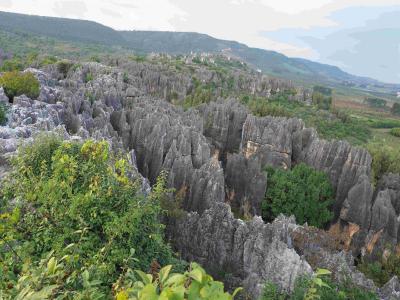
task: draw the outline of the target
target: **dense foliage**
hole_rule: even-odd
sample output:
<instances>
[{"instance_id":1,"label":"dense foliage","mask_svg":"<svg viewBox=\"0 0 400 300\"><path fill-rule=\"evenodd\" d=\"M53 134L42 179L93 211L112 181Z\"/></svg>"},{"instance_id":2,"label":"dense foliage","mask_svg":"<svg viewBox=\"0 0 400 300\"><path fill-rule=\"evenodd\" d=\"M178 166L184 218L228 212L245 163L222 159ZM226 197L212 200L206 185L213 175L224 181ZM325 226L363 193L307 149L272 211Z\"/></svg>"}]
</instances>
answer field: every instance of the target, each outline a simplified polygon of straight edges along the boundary
<instances>
[{"instance_id":1,"label":"dense foliage","mask_svg":"<svg viewBox=\"0 0 400 300\"><path fill-rule=\"evenodd\" d=\"M100 281L101 289L106 292L124 268L131 267L146 270L154 260L164 265L174 261L170 248L163 240L163 226L160 222L161 209L160 200L166 193L164 187L165 177L161 176L150 195L146 197L139 192L140 183L129 180L130 167L126 159L114 157L109 151L109 145L105 142L88 141L83 144L68 142L62 142L55 137L41 137L35 144L20 149L19 154L13 163L14 171L4 184L0 205L1 216L0 221L1 247L0 256L1 267L0 278L0 288L6 289L15 285L15 281L18 276L25 273L27 264L34 264L49 253L53 251L56 258L70 255L66 265L75 278L63 285L63 290L74 290L83 288L82 281L78 276L83 276L82 270L87 270L94 281Z\"/></svg>"},{"instance_id":2,"label":"dense foliage","mask_svg":"<svg viewBox=\"0 0 400 300\"><path fill-rule=\"evenodd\" d=\"M400 103L394 103L392 107L391 111L393 114L398 115L400 116Z\"/></svg>"},{"instance_id":3,"label":"dense foliage","mask_svg":"<svg viewBox=\"0 0 400 300\"><path fill-rule=\"evenodd\" d=\"M233 295L225 292L223 284L212 279L201 267L194 263L191 264L189 270L183 273L170 273L173 265L168 265L157 272L158 265L153 269L151 274L146 274L142 271L128 268L123 270L117 280L112 286L111 293L102 289L102 279L95 279L92 275L92 269L82 268L78 270L75 263L79 256L74 252L73 247L69 247L71 254L66 254L61 259L54 257L52 251L43 259L24 269L16 284L2 294L0 289L0 294L4 300L19 299L29 300L62 299L86 300L103 299L130 300L186 300L190 299L209 300L233 300L235 295L240 289L236 290ZM127 257L127 263L131 257Z\"/></svg>"},{"instance_id":4,"label":"dense foliage","mask_svg":"<svg viewBox=\"0 0 400 300\"><path fill-rule=\"evenodd\" d=\"M120 289L117 295L118 300L130 299L135 300L162 300L166 299L177 300L191 299L206 300L233 300L235 296L241 289L237 288L231 296L229 293L224 292L224 285L220 282L214 281L212 277L205 272L199 265L192 263L188 271L182 274L170 273L172 266L170 265L163 268L157 273L153 274L146 274L140 271L135 271L140 277L140 281L133 281L129 282L129 277L134 277L128 273L127 279L122 287L117 286L124 282L120 280L115 286Z\"/></svg>"},{"instance_id":5,"label":"dense foliage","mask_svg":"<svg viewBox=\"0 0 400 300\"><path fill-rule=\"evenodd\" d=\"M373 98L369 97L365 99L364 102L365 103L369 106L375 108L385 108L387 104L387 101L383 99L377 98Z\"/></svg>"},{"instance_id":6,"label":"dense foliage","mask_svg":"<svg viewBox=\"0 0 400 300\"><path fill-rule=\"evenodd\" d=\"M400 128L393 128L390 130L390 134L396 137L400 137Z\"/></svg>"},{"instance_id":7,"label":"dense foliage","mask_svg":"<svg viewBox=\"0 0 400 300\"><path fill-rule=\"evenodd\" d=\"M332 89L326 87L320 86L315 86L313 90L312 98L313 104L317 106L318 108L328 110L331 108L332 104Z\"/></svg>"},{"instance_id":8,"label":"dense foliage","mask_svg":"<svg viewBox=\"0 0 400 300\"><path fill-rule=\"evenodd\" d=\"M367 147L372 156L372 169L373 177L376 183L385 173L400 173L400 152L398 149L389 147L384 145L372 144Z\"/></svg>"},{"instance_id":9,"label":"dense foliage","mask_svg":"<svg viewBox=\"0 0 400 300\"><path fill-rule=\"evenodd\" d=\"M262 117L268 116L279 117L291 117L292 115L289 110L288 110L282 105L276 101L269 101L268 99L261 97L251 97L247 95L242 97L241 102L246 105L255 116Z\"/></svg>"},{"instance_id":10,"label":"dense foliage","mask_svg":"<svg viewBox=\"0 0 400 300\"><path fill-rule=\"evenodd\" d=\"M333 216L329 209L333 201L333 189L326 174L315 170L304 164L300 164L295 166L292 170L287 170L267 168L268 186L265 199L262 204L262 215L264 220L270 221L277 217L279 214L294 215L298 223L302 224L306 222L311 226L322 227L331 220Z\"/></svg>"},{"instance_id":11,"label":"dense foliage","mask_svg":"<svg viewBox=\"0 0 400 300\"><path fill-rule=\"evenodd\" d=\"M282 291L274 284L269 282L265 284L262 296L259 300L312 300L316 299L323 300L378 300L378 296L373 293L365 290L356 286L349 281L339 284L332 282L329 277L330 273L326 270L321 269L316 271L316 276L312 278L301 277L296 280L294 290L290 295Z\"/></svg>"},{"instance_id":12,"label":"dense foliage","mask_svg":"<svg viewBox=\"0 0 400 300\"><path fill-rule=\"evenodd\" d=\"M16 71L10 71L12 72L7 72L0 76L0 84L4 89L4 91L8 98L12 101L15 96L19 96L24 94L28 97L34 99L39 96L40 86L38 81L32 73L27 72L23 73Z\"/></svg>"}]
</instances>

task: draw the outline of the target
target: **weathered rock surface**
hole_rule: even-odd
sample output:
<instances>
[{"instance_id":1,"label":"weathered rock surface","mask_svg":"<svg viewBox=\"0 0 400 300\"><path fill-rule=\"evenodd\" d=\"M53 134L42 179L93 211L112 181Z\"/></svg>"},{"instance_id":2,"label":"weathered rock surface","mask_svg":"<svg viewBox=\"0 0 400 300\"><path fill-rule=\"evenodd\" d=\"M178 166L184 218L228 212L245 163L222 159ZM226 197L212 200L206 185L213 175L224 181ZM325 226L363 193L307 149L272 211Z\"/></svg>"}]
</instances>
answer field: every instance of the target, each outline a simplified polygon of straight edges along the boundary
<instances>
[{"instance_id":1,"label":"weathered rock surface","mask_svg":"<svg viewBox=\"0 0 400 300\"><path fill-rule=\"evenodd\" d=\"M374 191L369 179L371 158L367 151L350 146L347 142L320 140L314 129L306 129L302 120L270 117L260 118L253 116L235 100L220 100L186 111L156 97L167 98L176 92L179 97L184 97L194 88L192 80L163 66L129 62L124 68L127 76L119 69L88 62L63 78L54 68L46 72L31 69L42 85L38 101L21 96L16 98L10 107L7 126L0 128L0 174L4 173L6 158L14 153L19 143L30 140L40 131L59 131L65 138L82 139L107 139L115 149L126 149L133 167L153 184L162 170L168 170L168 184L176 190L187 213L171 225L168 231L175 247L188 260L197 260L216 276L221 270L230 275L224 280L231 286L244 285L252 296L257 296L266 280L273 281L286 290L292 289L296 276L312 272L310 266L331 268L337 275L344 271L351 275L352 280L367 289L374 289L373 285L353 268L354 259L343 250L352 249L365 254L385 247L385 243L398 244L398 235L400 208L400 175L387 175ZM268 185L263 172L266 165L287 168L302 162L327 173L336 191L334 210L339 230L348 232L349 240L333 248L328 236L321 231L313 232L310 228L297 226L292 219L280 218L270 224L264 224L258 216L248 223L235 219L227 203L238 213L248 217L260 215L261 203ZM235 89L249 90L256 94L266 94L285 85L255 76L244 78L243 83L235 82ZM220 80L214 72L196 70L195 74L200 81L206 83ZM394 281L384 289L385 295L396 294ZM143 179L143 192L149 192L149 183Z\"/></svg>"},{"instance_id":2,"label":"weathered rock surface","mask_svg":"<svg viewBox=\"0 0 400 300\"><path fill-rule=\"evenodd\" d=\"M390 300L395 300L400 299L400 284L399 280L397 276L395 276L380 289L380 293L381 299Z\"/></svg>"},{"instance_id":3,"label":"weathered rock surface","mask_svg":"<svg viewBox=\"0 0 400 300\"><path fill-rule=\"evenodd\" d=\"M9 101L9 100L4 91L3 87L0 87L0 103L8 103Z\"/></svg>"},{"instance_id":4,"label":"weathered rock surface","mask_svg":"<svg viewBox=\"0 0 400 300\"><path fill-rule=\"evenodd\" d=\"M237 154L228 154L227 158L227 162L225 170L225 177L227 201L233 209L238 211L241 215L250 216L259 215L261 211L261 203L265 196L267 185L267 179L261 168L262 166L257 156L251 156L250 158L246 158L243 153Z\"/></svg>"},{"instance_id":5,"label":"weathered rock surface","mask_svg":"<svg viewBox=\"0 0 400 300\"><path fill-rule=\"evenodd\" d=\"M259 296L264 285L267 280L277 284L287 291L292 291L295 280L299 275L311 274L312 270L308 263L292 249L288 247L287 242L290 237L288 232L297 226L292 219L281 218L270 224L264 224L260 217L256 217L251 221L246 223L234 218L228 205L217 203L200 215L196 212L190 213L178 220L173 238L177 249L185 259L198 261L217 277L221 272L225 273L227 284L234 285L238 283L243 284L250 296L255 299Z\"/></svg>"}]
</instances>

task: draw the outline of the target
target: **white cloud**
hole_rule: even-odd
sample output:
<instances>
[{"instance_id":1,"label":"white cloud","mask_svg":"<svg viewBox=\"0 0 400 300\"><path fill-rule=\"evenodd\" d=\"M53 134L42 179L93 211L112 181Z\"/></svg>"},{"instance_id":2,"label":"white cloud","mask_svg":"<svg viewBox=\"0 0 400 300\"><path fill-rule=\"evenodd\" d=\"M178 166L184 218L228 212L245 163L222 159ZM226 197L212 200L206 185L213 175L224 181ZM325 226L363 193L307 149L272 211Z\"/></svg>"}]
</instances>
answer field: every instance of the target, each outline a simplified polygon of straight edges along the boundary
<instances>
[{"instance_id":1,"label":"white cloud","mask_svg":"<svg viewBox=\"0 0 400 300\"><path fill-rule=\"evenodd\" d=\"M274 31L285 28L301 28L305 29L317 27L334 27L339 25L329 17L335 11L349 7L370 6L399 5L399 0L278 0L138 0L7 0L0 0L0 9L16 12L52 16L64 16L92 20L117 29L194 31L205 33L219 38L235 40L246 43L251 46L279 51L292 56L314 57L315 53L308 48L275 41L261 34L266 31Z\"/></svg>"},{"instance_id":2,"label":"white cloud","mask_svg":"<svg viewBox=\"0 0 400 300\"><path fill-rule=\"evenodd\" d=\"M70 0L57 0L53 1L45 0L0 0L0 9L5 11L45 16L79 18L82 18L98 22L116 29L124 29L131 30L135 29L150 30L175 30L170 21L173 18L179 18L185 15L185 13L167 0Z\"/></svg>"},{"instance_id":3,"label":"white cloud","mask_svg":"<svg viewBox=\"0 0 400 300\"><path fill-rule=\"evenodd\" d=\"M12 6L12 0L0 0L0 7L9 8Z\"/></svg>"}]
</instances>

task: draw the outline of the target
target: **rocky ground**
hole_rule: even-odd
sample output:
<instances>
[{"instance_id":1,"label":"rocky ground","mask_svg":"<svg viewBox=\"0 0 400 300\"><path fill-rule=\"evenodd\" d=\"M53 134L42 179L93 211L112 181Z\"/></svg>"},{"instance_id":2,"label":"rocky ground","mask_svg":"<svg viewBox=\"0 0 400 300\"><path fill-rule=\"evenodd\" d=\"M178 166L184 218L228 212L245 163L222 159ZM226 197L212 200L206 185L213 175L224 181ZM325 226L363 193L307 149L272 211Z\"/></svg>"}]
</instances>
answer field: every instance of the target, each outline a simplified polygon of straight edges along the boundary
<instances>
[{"instance_id":1,"label":"rocky ground","mask_svg":"<svg viewBox=\"0 0 400 300\"><path fill-rule=\"evenodd\" d=\"M400 175L388 173L374 188L370 180L371 158L366 150L353 147L345 141L326 141L319 138L315 130L307 128L301 120L269 117L255 117L235 99L218 100L186 111L166 101L172 91L184 96L193 88L192 81L157 65L130 62L121 67L122 62L113 62L113 67L92 63L82 64L63 75L55 66L42 71L30 69L40 81L41 91L38 99L33 100L24 96L16 97L9 105L7 125L0 127L0 176L8 169L7 159L14 154L19 144L31 140L40 132L57 132L66 139L107 139L116 151L125 151L143 179L143 191L149 190L148 181L153 184L162 170L168 170L168 184L178 192L185 212L179 218L170 221L167 232L173 246L185 259L197 261L216 277L220 277L230 286L244 286L251 297L256 298L267 279L290 291L297 276L310 273L317 267L329 268L340 281L347 275L356 283L368 289L375 290L385 299L400 299L400 283L396 277L379 290L354 267L354 256L375 257L389 245L394 247L399 243L400 207ZM260 217L261 205L268 183L262 172L266 164L287 169L301 161L328 174L336 193L334 206L335 220L328 232L296 224L294 219L282 216L270 224L265 224ZM281 83L250 75L237 89L253 90L258 95L278 88ZM213 73L196 71L196 76L205 82L213 79ZM234 217L232 210L253 218L246 222ZM9 102L0 88L0 101Z\"/></svg>"}]
</instances>

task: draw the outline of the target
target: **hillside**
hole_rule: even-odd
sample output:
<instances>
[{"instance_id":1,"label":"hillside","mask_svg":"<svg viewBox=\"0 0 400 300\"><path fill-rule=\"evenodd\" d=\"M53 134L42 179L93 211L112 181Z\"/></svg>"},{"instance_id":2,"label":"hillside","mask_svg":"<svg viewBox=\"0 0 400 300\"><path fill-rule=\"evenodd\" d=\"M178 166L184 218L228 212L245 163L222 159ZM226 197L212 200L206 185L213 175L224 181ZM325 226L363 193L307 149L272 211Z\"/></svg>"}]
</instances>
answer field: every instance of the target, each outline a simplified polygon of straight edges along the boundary
<instances>
[{"instance_id":1,"label":"hillside","mask_svg":"<svg viewBox=\"0 0 400 300\"><path fill-rule=\"evenodd\" d=\"M336 67L313 62L305 59L291 58L277 52L249 47L237 42L217 39L204 34L184 32L138 31L117 31L95 22L70 19L33 16L5 12L0 12L0 29L11 31L21 31L69 41L96 43L112 46L120 46L144 54L152 53L185 54L193 52L226 53L244 61L267 74L296 81L303 84L310 85L317 83L350 88L357 91L370 92L374 93L379 92L392 99L400 87L395 85L381 83L375 80L352 75L345 72Z\"/></svg>"},{"instance_id":2,"label":"hillside","mask_svg":"<svg viewBox=\"0 0 400 300\"><path fill-rule=\"evenodd\" d=\"M31 33L64 40L81 42L100 43L109 45L112 44L118 44L123 45L125 42L118 32L110 28L95 22L90 21L48 17L34 16L14 13L0 12L0 28L14 32L19 31Z\"/></svg>"}]
</instances>

